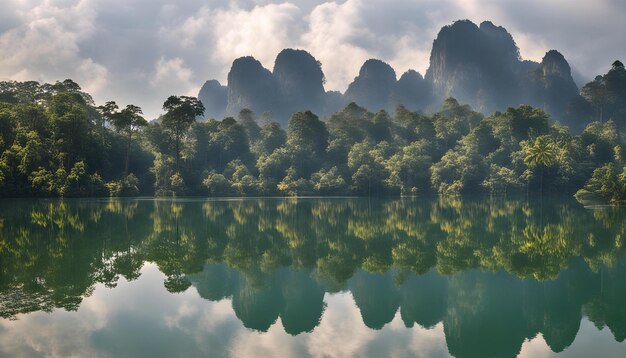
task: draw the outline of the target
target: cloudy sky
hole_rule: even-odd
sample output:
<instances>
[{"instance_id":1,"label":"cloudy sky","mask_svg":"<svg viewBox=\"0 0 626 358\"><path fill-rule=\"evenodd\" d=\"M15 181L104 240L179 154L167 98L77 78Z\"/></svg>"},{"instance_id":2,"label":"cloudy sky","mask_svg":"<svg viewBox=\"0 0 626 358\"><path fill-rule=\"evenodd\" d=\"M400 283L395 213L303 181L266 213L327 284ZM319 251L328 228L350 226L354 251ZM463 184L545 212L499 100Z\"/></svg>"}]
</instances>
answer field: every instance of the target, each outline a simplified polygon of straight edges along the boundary
<instances>
[{"instance_id":1,"label":"cloudy sky","mask_svg":"<svg viewBox=\"0 0 626 358\"><path fill-rule=\"evenodd\" d=\"M605 72L615 59L626 60L626 0L337 0L333 1L313 0L188 0L179 2L159 0L0 0L0 80L34 80L51 82L71 78L92 94L98 103L113 99L122 104L133 103L143 107L148 118L156 117L166 96L173 94L196 95L204 80L216 78L224 83L232 60L240 56L253 55L271 70L277 52L286 47L306 49L321 61L327 80L326 88L343 91L367 58L378 58L390 63L399 74L411 68L423 73L427 68L431 45L440 27L458 19L469 19L477 23L488 19L512 32L524 59L539 60L547 50L554 48L562 52L581 77L586 79Z\"/></svg>"}]
</instances>

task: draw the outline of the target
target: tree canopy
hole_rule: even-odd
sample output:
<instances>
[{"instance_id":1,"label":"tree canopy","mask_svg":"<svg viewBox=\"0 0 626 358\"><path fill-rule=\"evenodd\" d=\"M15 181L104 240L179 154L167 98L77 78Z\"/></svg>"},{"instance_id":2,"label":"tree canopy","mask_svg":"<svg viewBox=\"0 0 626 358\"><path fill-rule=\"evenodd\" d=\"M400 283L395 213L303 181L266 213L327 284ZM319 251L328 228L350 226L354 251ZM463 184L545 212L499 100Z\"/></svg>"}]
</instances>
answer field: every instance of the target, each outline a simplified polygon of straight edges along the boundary
<instances>
[{"instance_id":1,"label":"tree canopy","mask_svg":"<svg viewBox=\"0 0 626 358\"><path fill-rule=\"evenodd\" d=\"M148 194L177 195L405 195L532 192L551 193L573 193L580 189L598 190L596 170L609 164L618 175L624 168L623 110L621 106L626 95L626 69L617 60L606 75L600 76L583 88L581 100L598 109L598 121L590 121L579 135L556 123L541 109L523 105L486 116L452 98L445 99L440 110L429 115L410 111L400 104L392 114L382 110L373 114L354 102L324 119L309 111L293 113L284 129L267 113L262 114L262 123L257 123L257 114L248 109L241 110L237 118L197 120L204 112L204 105L195 97L171 96L163 103L164 114L149 123L143 118L141 108L131 104L121 109L113 100L99 106L71 80L41 85L36 82L0 82L0 187L2 196L68 196ZM625 197L619 190L611 202L621 203ZM615 179L620 186L626 178L617 175Z\"/></svg>"}]
</instances>

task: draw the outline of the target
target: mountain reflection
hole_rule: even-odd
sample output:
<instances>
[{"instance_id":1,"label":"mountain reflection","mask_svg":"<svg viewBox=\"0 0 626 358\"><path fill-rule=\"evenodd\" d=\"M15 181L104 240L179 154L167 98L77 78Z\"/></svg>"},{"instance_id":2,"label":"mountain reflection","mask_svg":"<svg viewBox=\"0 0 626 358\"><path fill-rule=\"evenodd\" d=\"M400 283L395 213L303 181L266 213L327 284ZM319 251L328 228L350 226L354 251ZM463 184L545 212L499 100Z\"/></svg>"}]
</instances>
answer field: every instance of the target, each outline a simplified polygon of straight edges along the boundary
<instances>
[{"instance_id":1,"label":"mountain reflection","mask_svg":"<svg viewBox=\"0 0 626 358\"><path fill-rule=\"evenodd\" d=\"M279 320L290 335L313 331L319 324L326 308L324 294L349 290L366 326L380 330L399 313L404 325L430 328L442 321L449 353L457 357L511 357L517 355L524 341L541 334L552 351L561 352L575 340L583 314L599 328L608 327L619 343L626 338L626 260L622 260L622 241L626 235L625 209L587 210L567 199L544 199L543 203L513 200L315 199L261 199L221 201L185 200L147 200L5 201L0 204L0 318L17 319L19 314L56 309L76 310L98 283L114 288L121 276L130 281L138 279L144 262L154 262L165 276L164 287L173 293L194 289L207 301L230 299L236 315L246 328L265 332Z\"/></svg>"}]
</instances>

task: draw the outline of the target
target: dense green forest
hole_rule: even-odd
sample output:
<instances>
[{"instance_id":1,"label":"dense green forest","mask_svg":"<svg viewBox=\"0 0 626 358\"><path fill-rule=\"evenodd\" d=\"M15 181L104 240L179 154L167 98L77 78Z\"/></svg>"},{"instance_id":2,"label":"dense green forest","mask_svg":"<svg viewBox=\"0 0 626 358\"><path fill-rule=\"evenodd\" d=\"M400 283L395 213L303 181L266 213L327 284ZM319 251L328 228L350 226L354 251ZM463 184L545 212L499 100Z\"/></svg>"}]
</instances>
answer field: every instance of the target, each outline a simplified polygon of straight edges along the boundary
<instances>
[{"instance_id":1,"label":"dense green forest","mask_svg":"<svg viewBox=\"0 0 626 358\"><path fill-rule=\"evenodd\" d=\"M267 112L257 117L252 111L242 110L236 118L197 120L205 113L202 103L193 97L171 96L164 103L162 117L148 123L142 116L141 108L131 105L119 109L114 101L100 106L72 80L42 85L36 82L0 82L0 197L53 196L209 195L214 196L267 195L420 195L432 193L452 195L474 193L506 194L511 192L574 193L581 199L598 199L617 204L626 200L626 179L624 133L626 126L626 68L617 60L609 71L583 87L581 108L592 108L595 113L582 133L576 134L554 121L541 109L525 105L484 116L452 98L445 100L440 111L430 115L409 111L400 105L393 113L371 113L354 103L322 120L310 111L292 114L285 131Z\"/></svg>"}]
</instances>

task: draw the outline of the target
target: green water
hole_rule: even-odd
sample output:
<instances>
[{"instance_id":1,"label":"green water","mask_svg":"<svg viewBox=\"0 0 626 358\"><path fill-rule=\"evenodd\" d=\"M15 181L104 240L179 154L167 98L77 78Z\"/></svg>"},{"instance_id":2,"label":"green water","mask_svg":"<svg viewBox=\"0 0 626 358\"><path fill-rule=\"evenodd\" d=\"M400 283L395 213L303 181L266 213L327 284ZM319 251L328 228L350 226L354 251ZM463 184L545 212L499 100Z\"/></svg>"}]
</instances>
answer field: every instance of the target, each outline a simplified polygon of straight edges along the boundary
<instances>
[{"instance_id":1,"label":"green water","mask_svg":"<svg viewBox=\"0 0 626 358\"><path fill-rule=\"evenodd\" d=\"M490 199L300 199L197 200L24 200L0 201L0 356L157 357L233 356L240 357L360 356L489 357L623 357L626 352L626 260L623 247L626 236L626 209L608 208L589 210L569 198L545 198L541 201Z\"/></svg>"}]
</instances>

